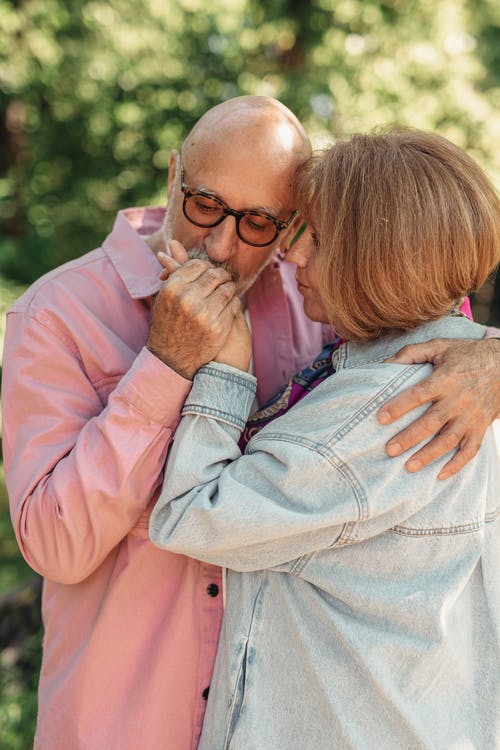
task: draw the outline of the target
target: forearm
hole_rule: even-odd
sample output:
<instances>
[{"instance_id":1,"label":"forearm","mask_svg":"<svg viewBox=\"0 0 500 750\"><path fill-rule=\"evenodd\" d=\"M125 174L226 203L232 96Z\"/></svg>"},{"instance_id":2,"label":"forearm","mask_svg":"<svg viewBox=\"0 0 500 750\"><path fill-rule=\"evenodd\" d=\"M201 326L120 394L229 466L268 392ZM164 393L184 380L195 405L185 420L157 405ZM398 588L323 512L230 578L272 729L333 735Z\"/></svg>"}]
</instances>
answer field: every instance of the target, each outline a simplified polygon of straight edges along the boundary
<instances>
[{"instance_id":1,"label":"forearm","mask_svg":"<svg viewBox=\"0 0 500 750\"><path fill-rule=\"evenodd\" d=\"M196 377L167 464L164 487L151 516L150 533L153 542L162 548L241 571L274 567L294 560L302 555L332 545L340 532L340 519L357 517L358 511L355 498L340 476L330 471L330 482L324 482L327 461L313 450L305 448L302 441L274 441L272 452L269 445L241 457L237 442L249 410L253 394L237 384L214 378L212 383L206 367Z\"/></svg>"},{"instance_id":2,"label":"forearm","mask_svg":"<svg viewBox=\"0 0 500 750\"><path fill-rule=\"evenodd\" d=\"M75 358L55 341L41 340L37 331L38 341L32 340L34 358L21 359L14 334L7 338L3 391L5 470L13 521L20 548L28 563L41 574L61 582L70 583L86 578L129 531L148 504L161 479L164 460L189 385L143 349L132 367L110 394L106 408ZM44 361L43 344L48 351Z\"/></svg>"}]
</instances>

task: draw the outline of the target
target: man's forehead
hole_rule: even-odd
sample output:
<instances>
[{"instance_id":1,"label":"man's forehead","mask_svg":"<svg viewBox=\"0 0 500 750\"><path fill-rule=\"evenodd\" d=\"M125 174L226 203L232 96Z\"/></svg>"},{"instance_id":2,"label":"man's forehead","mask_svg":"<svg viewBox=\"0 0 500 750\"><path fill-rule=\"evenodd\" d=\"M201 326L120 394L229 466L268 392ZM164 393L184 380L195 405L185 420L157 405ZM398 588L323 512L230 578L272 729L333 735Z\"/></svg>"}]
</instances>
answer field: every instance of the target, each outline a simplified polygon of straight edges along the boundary
<instances>
[{"instance_id":1,"label":"man's forehead","mask_svg":"<svg viewBox=\"0 0 500 750\"><path fill-rule=\"evenodd\" d=\"M184 160L184 180L188 187L208 193L220 199L237 210L259 210L274 216L294 209L294 204L291 176L291 170L273 168L249 159L236 159L219 157L208 160Z\"/></svg>"}]
</instances>

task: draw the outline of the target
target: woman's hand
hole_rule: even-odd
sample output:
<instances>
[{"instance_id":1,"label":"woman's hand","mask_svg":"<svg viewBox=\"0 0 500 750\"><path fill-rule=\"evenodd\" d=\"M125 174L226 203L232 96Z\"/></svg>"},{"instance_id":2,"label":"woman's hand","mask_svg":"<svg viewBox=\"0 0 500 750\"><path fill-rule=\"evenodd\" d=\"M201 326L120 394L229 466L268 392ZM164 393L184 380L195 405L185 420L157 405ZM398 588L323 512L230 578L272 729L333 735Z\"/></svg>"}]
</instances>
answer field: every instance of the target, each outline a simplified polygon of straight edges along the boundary
<instances>
[{"instance_id":1,"label":"woman's hand","mask_svg":"<svg viewBox=\"0 0 500 750\"><path fill-rule=\"evenodd\" d=\"M235 316L232 327L224 345L215 358L214 361L232 366L244 371L248 371L250 364L252 353L252 345L251 334L241 309Z\"/></svg>"}]
</instances>

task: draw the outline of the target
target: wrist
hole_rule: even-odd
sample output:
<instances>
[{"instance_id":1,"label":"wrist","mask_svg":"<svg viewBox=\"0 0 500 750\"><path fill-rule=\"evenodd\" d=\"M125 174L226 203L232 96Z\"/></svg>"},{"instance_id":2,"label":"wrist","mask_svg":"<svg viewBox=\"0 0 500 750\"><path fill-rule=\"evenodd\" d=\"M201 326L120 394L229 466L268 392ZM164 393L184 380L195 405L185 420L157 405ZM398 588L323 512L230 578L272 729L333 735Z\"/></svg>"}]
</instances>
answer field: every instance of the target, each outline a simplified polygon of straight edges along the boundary
<instances>
[{"instance_id":1,"label":"wrist","mask_svg":"<svg viewBox=\"0 0 500 750\"><path fill-rule=\"evenodd\" d=\"M197 370L197 368L183 366L178 363L172 361L169 357L165 357L163 353L148 342L146 345L147 350L169 368L184 379L192 381Z\"/></svg>"}]
</instances>

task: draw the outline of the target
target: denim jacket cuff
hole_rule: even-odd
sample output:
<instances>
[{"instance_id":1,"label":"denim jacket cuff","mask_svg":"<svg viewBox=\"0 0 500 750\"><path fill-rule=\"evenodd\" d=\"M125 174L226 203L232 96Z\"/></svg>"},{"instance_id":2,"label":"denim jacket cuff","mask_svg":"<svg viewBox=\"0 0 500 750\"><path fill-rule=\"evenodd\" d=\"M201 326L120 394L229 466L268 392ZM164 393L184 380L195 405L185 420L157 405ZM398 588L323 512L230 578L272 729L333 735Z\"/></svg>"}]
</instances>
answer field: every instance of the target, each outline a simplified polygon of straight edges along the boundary
<instances>
[{"instance_id":1,"label":"denim jacket cuff","mask_svg":"<svg viewBox=\"0 0 500 750\"><path fill-rule=\"evenodd\" d=\"M182 411L182 415L203 415L228 424L242 430L245 425L255 397L257 381L254 376L227 365L212 362L200 368L195 377L191 390Z\"/></svg>"}]
</instances>

